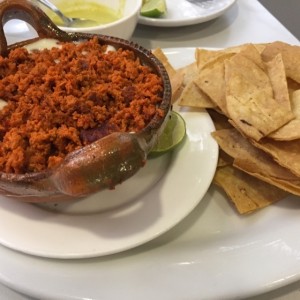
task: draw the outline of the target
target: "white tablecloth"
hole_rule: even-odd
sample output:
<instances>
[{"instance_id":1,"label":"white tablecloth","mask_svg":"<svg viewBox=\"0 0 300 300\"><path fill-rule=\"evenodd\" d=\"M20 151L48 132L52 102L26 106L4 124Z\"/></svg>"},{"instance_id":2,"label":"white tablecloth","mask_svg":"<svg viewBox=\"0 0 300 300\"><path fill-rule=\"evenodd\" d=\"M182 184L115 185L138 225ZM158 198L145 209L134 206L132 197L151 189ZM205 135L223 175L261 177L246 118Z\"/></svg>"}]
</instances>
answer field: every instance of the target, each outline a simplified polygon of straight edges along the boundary
<instances>
[{"instance_id":1,"label":"white tablecloth","mask_svg":"<svg viewBox=\"0 0 300 300\"><path fill-rule=\"evenodd\" d=\"M299 41L286 29L262 6L255 0L238 0L234 6L222 16L206 23L191 26L178 28L160 28L138 25L134 34L133 40L145 47L149 48L198 47L206 47L221 48L249 42L256 43L263 43L278 40L284 41L291 44L299 44ZM275 299L283 300L300 298L300 283L293 283L291 285L269 293L251 298L256 300ZM24 296L0 284L0 299L15 300L21 300L30 299L30 297ZM15 42L19 37L14 33L7 37L9 42Z\"/></svg>"}]
</instances>

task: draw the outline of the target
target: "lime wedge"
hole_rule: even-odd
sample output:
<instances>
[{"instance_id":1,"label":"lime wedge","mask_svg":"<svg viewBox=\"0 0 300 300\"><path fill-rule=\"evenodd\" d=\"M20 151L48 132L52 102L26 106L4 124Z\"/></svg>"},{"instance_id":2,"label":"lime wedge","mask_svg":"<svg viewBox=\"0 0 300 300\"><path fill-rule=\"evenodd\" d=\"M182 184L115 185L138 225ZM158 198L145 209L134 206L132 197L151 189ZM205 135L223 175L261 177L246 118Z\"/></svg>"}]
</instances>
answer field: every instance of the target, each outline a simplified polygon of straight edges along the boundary
<instances>
[{"instance_id":1,"label":"lime wedge","mask_svg":"<svg viewBox=\"0 0 300 300\"><path fill-rule=\"evenodd\" d=\"M165 128L159 137L157 143L151 151L150 154L153 155L161 154L172 150L176 147L183 141L186 134L186 125L184 120L182 116L178 113L174 111L172 111L170 115Z\"/></svg>"},{"instance_id":2,"label":"lime wedge","mask_svg":"<svg viewBox=\"0 0 300 300\"><path fill-rule=\"evenodd\" d=\"M148 17L156 18L159 17L165 13L166 13L167 7L166 9L166 4L165 0L144 0L143 3L140 14L143 16Z\"/></svg>"}]
</instances>

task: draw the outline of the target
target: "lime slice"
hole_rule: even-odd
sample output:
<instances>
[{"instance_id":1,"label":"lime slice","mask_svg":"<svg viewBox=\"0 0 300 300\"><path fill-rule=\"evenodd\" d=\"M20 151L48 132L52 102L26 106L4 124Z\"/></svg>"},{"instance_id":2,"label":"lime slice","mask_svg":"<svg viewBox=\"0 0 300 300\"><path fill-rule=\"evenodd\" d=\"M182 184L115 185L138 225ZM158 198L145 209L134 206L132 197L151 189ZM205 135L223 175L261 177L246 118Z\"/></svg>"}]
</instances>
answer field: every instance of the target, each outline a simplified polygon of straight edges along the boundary
<instances>
[{"instance_id":1,"label":"lime slice","mask_svg":"<svg viewBox=\"0 0 300 300\"><path fill-rule=\"evenodd\" d=\"M174 111L172 111L170 115L165 128L159 137L157 143L151 151L150 154L154 154L155 155L164 153L174 149L176 147L183 141L186 134L186 125L184 120L180 114Z\"/></svg>"},{"instance_id":2,"label":"lime slice","mask_svg":"<svg viewBox=\"0 0 300 300\"><path fill-rule=\"evenodd\" d=\"M143 3L140 14L143 16L148 17L156 18L159 17L165 13L166 13L167 7L166 9L166 4L165 0L144 0Z\"/></svg>"}]
</instances>

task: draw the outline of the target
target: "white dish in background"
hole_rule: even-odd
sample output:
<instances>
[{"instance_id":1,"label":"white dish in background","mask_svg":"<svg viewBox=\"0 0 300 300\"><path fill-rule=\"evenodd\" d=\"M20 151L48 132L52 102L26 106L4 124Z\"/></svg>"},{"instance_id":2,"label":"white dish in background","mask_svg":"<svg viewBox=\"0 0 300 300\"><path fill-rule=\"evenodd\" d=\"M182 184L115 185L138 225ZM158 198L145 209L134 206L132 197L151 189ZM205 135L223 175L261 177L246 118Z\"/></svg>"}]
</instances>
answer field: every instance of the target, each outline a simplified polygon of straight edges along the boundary
<instances>
[{"instance_id":1,"label":"white dish in background","mask_svg":"<svg viewBox=\"0 0 300 300\"><path fill-rule=\"evenodd\" d=\"M123 253L97 258L72 260L46 259L22 254L0 246L0 280L10 287L38 299L77 300L81 299L130 300L142 299L147 300L159 299L170 300L195 299L240 299L270 291L300 279L300 241L299 237L300 225L300 197L291 197L251 215L241 216L236 213L223 193L213 185L190 215L168 232L144 245ZM194 48L176 48L165 50L174 67L180 67L194 60ZM184 188L185 177L180 173L173 187L177 189ZM197 171L196 163L192 170Z\"/></svg>"},{"instance_id":2,"label":"white dish in background","mask_svg":"<svg viewBox=\"0 0 300 300\"><path fill-rule=\"evenodd\" d=\"M155 26L162 27L174 27L192 25L209 21L218 17L224 13L237 1L235 0L199 0L199 4L193 4L186 0L166 0L167 9L167 13L163 16L159 18L150 18L139 15L139 23L145 25Z\"/></svg>"},{"instance_id":3,"label":"white dish in background","mask_svg":"<svg viewBox=\"0 0 300 300\"><path fill-rule=\"evenodd\" d=\"M20 20L15 19L8 21L4 26L4 30L5 34L10 35L19 35L29 31L28 24L25 22Z\"/></svg>"},{"instance_id":4,"label":"white dish in background","mask_svg":"<svg viewBox=\"0 0 300 300\"><path fill-rule=\"evenodd\" d=\"M0 243L10 248L29 254L50 258L81 258L101 256L120 252L137 246L149 241L165 232L174 226L190 213L204 196L210 185L215 171L219 148L209 133L214 130L214 126L207 112L198 112L181 111L187 125L187 137L183 145L171 153L154 159L150 159L142 170L127 181L117 186L114 191L109 190L95 194L81 201L70 204L60 204L51 210L42 206L37 206L0 197ZM97 203L100 197L108 198L114 202L120 197L127 197L129 203L120 207L103 212L97 212ZM139 189L137 194L134 189Z\"/></svg>"}]
</instances>

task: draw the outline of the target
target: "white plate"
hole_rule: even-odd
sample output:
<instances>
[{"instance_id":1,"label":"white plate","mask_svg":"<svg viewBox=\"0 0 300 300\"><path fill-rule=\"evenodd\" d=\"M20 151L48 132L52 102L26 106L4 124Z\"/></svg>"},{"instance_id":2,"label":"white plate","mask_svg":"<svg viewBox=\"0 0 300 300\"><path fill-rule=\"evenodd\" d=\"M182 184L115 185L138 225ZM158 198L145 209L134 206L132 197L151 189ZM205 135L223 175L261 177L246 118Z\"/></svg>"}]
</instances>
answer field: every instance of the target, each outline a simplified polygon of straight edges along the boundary
<instances>
[{"instance_id":1,"label":"white plate","mask_svg":"<svg viewBox=\"0 0 300 300\"><path fill-rule=\"evenodd\" d=\"M208 114L203 111L181 111L187 126L187 137L183 145L172 153L158 158L149 160L145 167L133 177L115 189L101 192L75 204L75 208L71 205L62 206L59 211L55 211L5 198L0 196L0 243L13 249L30 254L51 258L84 258L111 254L130 249L157 237L175 225L190 213L200 201L208 189L215 171L218 154L218 147L209 133L214 130L214 126ZM152 183L143 188L141 193L134 195L135 200L117 208L102 212L93 212L93 207L99 202L101 197L114 201L121 197L131 197L139 187L148 181ZM76 210L76 206L84 209ZM157 183L156 178L160 179Z\"/></svg>"},{"instance_id":2,"label":"white plate","mask_svg":"<svg viewBox=\"0 0 300 300\"><path fill-rule=\"evenodd\" d=\"M0 246L0 280L11 287L39 299L74 299L137 300L141 299L146 300L160 299L169 300L196 299L239 299L268 291L283 286L300 279L300 241L299 237L300 227L300 201L298 197L291 197L251 215L242 217L235 212L222 192L214 187L211 187L200 203L189 216L168 232L156 239L144 245L126 252L100 258L71 260L44 259L37 257L25 255ZM177 66L191 62L194 56L194 49L187 48L165 50L172 62ZM172 185L176 191L185 187L177 181ZM205 169L205 165L194 165L194 169L199 168ZM179 180L185 180L179 172Z\"/></svg>"},{"instance_id":3,"label":"white plate","mask_svg":"<svg viewBox=\"0 0 300 300\"><path fill-rule=\"evenodd\" d=\"M29 32L29 28L27 23L26 22L21 20L14 19L7 22L4 27L4 31L6 35L19 35L26 32Z\"/></svg>"},{"instance_id":4,"label":"white plate","mask_svg":"<svg viewBox=\"0 0 300 300\"><path fill-rule=\"evenodd\" d=\"M192 25L209 21L218 17L231 7L237 0L199 0L199 4L193 4L186 0L166 0L167 8L167 13L163 17L157 18L150 18L142 16L139 16L139 23L145 25L165 27L174 27Z\"/></svg>"}]
</instances>

